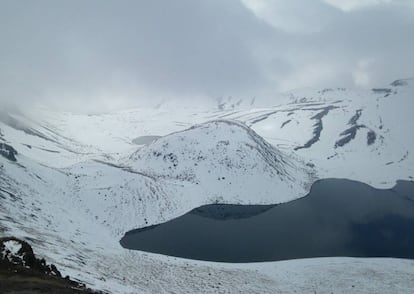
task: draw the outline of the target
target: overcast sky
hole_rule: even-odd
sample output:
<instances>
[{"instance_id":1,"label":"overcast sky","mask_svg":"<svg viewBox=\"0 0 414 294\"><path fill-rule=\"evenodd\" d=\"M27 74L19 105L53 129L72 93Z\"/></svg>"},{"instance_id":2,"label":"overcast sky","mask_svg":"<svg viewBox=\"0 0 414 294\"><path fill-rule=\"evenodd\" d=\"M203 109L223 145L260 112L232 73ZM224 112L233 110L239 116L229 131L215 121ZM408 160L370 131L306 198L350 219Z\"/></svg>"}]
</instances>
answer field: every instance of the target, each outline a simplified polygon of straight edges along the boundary
<instances>
[{"instance_id":1,"label":"overcast sky","mask_svg":"<svg viewBox=\"0 0 414 294\"><path fill-rule=\"evenodd\" d=\"M327 86L366 87L383 86L395 79L414 76L414 1L410 0L166 0L131 1L77 0L64 1L24 0L0 0L0 101L29 105L39 103L67 110L108 110L142 105L172 98L187 99L197 98L212 99L229 95L242 98L257 96L270 97L281 91L303 87L323 87Z\"/></svg>"}]
</instances>

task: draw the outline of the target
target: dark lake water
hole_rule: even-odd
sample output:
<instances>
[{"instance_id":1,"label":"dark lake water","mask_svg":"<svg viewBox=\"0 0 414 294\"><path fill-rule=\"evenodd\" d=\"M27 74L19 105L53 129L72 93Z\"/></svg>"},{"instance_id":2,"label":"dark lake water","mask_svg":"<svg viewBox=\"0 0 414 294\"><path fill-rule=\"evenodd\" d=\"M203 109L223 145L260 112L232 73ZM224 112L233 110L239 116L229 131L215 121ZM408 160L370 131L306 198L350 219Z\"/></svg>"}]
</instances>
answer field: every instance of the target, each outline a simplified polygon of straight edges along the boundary
<instances>
[{"instance_id":1,"label":"dark lake water","mask_svg":"<svg viewBox=\"0 0 414 294\"><path fill-rule=\"evenodd\" d=\"M200 207L182 216L162 224L128 232L121 240L121 245L127 248L193 259L226 262L243 262L272 261L301 258L334 256L414 258L414 182L399 181L395 188L387 190L379 190L359 182L340 179L327 179L315 182L308 196L291 202L274 206L252 205L209 205Z\"/></svg>"}]
</instances>

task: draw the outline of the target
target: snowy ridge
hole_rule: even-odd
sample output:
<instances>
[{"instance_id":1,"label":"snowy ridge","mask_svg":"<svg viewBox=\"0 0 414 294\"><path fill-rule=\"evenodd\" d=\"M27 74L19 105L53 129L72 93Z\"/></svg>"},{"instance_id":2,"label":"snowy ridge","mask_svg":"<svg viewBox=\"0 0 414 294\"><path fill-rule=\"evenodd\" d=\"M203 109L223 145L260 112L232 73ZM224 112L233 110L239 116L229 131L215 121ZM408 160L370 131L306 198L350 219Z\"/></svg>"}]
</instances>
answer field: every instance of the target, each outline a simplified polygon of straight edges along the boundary
<instances>
[{"instance_id":1,"label":"snowy ridge","mask_svg":"<svg viewBox=\"0 0 414 294\"><path fill-rule=\"evenodd\" d=\"M412 111L414 107L414 79L408 79L394 81L390 86L366 90L352 90L341 88L318 90L308 89L290 92L283 95L286 103L276 106L242 110L222 115L229 119L236 119L244 122L273 145L287 152L294 150L296 154L310 162L316 166L320 177L334 177L358 180L380 188L391 188L397 179L414 180L414 156L410 150L414 150L414 137L410 135L413 123Z\"/></svg>"},{"instance_id":2,"label":"snowy ridge","mask_svg":"<svg viewBox=\"0 0 414 294\"><path fill-rule=\"evenodd\" d=\"M241 202L254 196L254 201L261 203L262 199L269 199L266 195L270 195L277 191L278 196L272 200L276 203L284 202L292 195L305 195L309 188L309 183L313 183L312 171L301 162L287 156L269 144L248 127L238 122L223 120L218 120L192 127L187 130L166 136L133 153L128 159L132 169L151 176L156 179L179 180L198 185L202 188L204 194L216 197L225 202L231 199ZM257 189L258 185L264 189Z\"/></svg>"}]
</instances>

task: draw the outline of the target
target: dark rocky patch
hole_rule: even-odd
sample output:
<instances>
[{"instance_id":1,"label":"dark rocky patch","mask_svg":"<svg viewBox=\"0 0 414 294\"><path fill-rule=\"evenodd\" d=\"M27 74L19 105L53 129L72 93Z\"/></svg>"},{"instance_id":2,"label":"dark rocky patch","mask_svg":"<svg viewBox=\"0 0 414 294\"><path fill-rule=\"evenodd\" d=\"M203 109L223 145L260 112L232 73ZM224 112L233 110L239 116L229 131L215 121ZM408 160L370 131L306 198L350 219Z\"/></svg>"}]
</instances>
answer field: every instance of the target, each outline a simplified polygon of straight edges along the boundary
<instances>
[{"instance_id":1,"label":"dark rocky patch","mask_svg":"<svg viewBox=\"0 0 414 294\"><path fill-rule=\"evenodd\" d=\"M407 150L406 152L401 158L398 162L399 162L399 163L403 161L408 157L409 153Z\"/></svg>"},{"instance_id":2,"label":"dark rocky patch","mask_svg":"<svg viewBox=\"0 0 414 294\"><path fill-rule=\"evenodd\" d=\"M302 146L295 147L294 150L297 150L311 147L312 145L318 141L319 141L320 136L323 129L323 125L322 118L328 114L330 110L337 108L339 108L335 106L330 106L323 108L323 110L312 117L311 118L312 120L316 120L316 122L313 126L314 128L313 133L313 137L307 142Z\"/></svg>"},{"instance_id":3,"label":"dark rocky patch","mask_svg":"<svg viewBox=\"0 0 414 294\"><path fill-rule=\"evenodd\" d=\"M10 263L18 266L27 267L35 271L39 272L43 274L52 276L61 277L61 273L57 269L55 265L47 265L45 260L36 258L32 249L30 245L26 242L12 237L7 238L0 238L0 252L2 252L2 258L1 262ZM14 241L22 246L19 250L16 255L14 255L6 251L4 243L8 241Z\"/></svg>"},{"instance_id":4,"label":"dark rocky patch","mask_svg":"<svg viewBox=\"0 0 414 294\"><path fill-rule=\"evenodd\" d=\"M355 138L356 134L357 134L357 130L361 128L365 128L365 126L363 125L355 125L346 130L339 134L342 136L344 136L344 137L338 140L335 144L335 148L344 146L345 145Z\"/></svg>"},{"instance_id":5,"label":"dark rocky patch","mask_svg":"<svg viewBox=\"0 0 414 294\"><path fill-rule=\"evenodd\" d=\"M326 88L322 90L317 92L320 94L325 94L325 93L334 91L334 89L330 88Z\"/></svg>"},{"instance_id":6,"label":"dark rocky patch","mask_svg":"<svg viewBox=\"0 0 414 294\"><path fill-rule=\"evenodd\" d=\"M390 85L395 87L400 86L404 86L408 85L407 79L400 79L393 81Z\"/></svg>"},{"instance_id":7,"label":"dark rocky patch","mask_svg":"<svg viewBox=\"0 0 414 294\"><path fill-rule=\"evenodd\" d=\"M14 162L17 161L16 157L14 157L18 154L17 152L13 147L9 145L4 143L0 143L0 155L1 155L9 160L14 161Z\"/></svg>"},{"instance_id":8,"label":"dark rocky patch","mask_svg":"<svg viewBox=\"0 0 414 294\"><path fill-rule=\"evenodd\" d=\"M374 144L376 140L376 136L377 137L375 132L371 130L369 132L368 130L367 137L367 144L370 145Z\"/></svg>"},{"instance_id":9,"label":"dark rocky patch","mask_svg":"<svg viewBox=\"0 0 414 294\"><path fill-rule=\"evenodd\" d=\"M31 246L25 241L12 237L0 238L0 293L24 293L28 294L47 293L75 293L104 294L101 292L97 292L87 288L85 285L72 280L67 275L64 279L56 266L52 264L48 265L44 259L40 259L36 257ZM20 249L14 254L6 249L5 242L11 241L20 245Z\"/></svg>"},{"instance_id":10,"label":"dark rocky patch","mask_svg":"<svg viewBox=\"0 0 414 294\"><path fill-rule=\"evenodd\" d=\"M392 90L393 89L385 88L373 88L372 91L376 93L387 94L391 94Z\"/></svg>"},{"instance_id":11,"label":"dark rocky patch","mask_svg":"<svg viewBox=\"0 0 414 294\"><path fill-rule=\"evenodd\" d=\"M349 125L355 125L361 116L362 114L362 109L358 109L354 115L355 116L352 116L350 120L348 122Z\"/></svg>"},{"instance_id":12,"label":"dark rocky patch","mask_svg":"<svg viewBox=\"0 0 414 294\"><path fill-rule=\"evenodd\" d=\"M367 145L371 145L375 143L377 136L375 132L364 125L362 124L358 124L358 120L359 120L362 114L362 109L358 109L355 114L351 117L347 124L351 126L351 127L340 133L341 138L335 143L335 148L340 147L341 147L347 144L356 137L356 135L359 129L368 129L367 138Z\"/></svg>"},{"instance_id":13,"label":"dark rocky patch","mask_svg":"<svg viewBox=\"0 0 414 294\"><path fill-rule=\"evenodd\" d=\"M53 153L60 153L60 151L54 150L43 148L38 147L38 149L48 152Z\"/></svg>"},{"instance_id":14,"label":"dark rocky patch","mask_svg":"<svg viewBox=\"0 0 414 294\"><path fill-rule=\"evenodd\" d=\"M288 120L282 123L281 127L279 128L283 128L284 126L292 121L291 119Z\"/></svg>"},{"instance_id":15,"label":"dark rocky patch","mask_svg":"<svg viewBox=\"0 0 414 294\"><path fill-rule=\"evenodd\" d=\"M340 147L342 147L348 143L355 138L358 130L360 129L364 129L368 128L364 125L355 125L339 134L344 137L335 142L335 148ZM367 145L371 145L375 143L377 137L376 133L372 130L367 131Z\"/></svg>"}]
</instances>

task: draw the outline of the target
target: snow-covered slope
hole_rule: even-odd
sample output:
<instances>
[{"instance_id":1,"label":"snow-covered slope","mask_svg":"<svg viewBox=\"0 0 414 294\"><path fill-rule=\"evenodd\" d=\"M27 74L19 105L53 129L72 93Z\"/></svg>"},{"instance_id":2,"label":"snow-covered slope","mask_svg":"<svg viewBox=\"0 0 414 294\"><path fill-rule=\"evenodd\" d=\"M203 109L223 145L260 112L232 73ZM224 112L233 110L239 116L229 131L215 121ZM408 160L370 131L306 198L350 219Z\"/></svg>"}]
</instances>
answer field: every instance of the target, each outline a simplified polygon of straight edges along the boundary
<instances>
[{"instance_id":1,"label":"snow-covered slope","mask_svg":"<svg viewBox=\"0 0 414 294\"><path fill-rule=\"evenodd\" d=\"M313 182L311 169L301 162L292 157L287 156L272 146L250 129L241 123L222 120L209 122L201 125L197 125L187 130L166 136L135 152L125 161L134 170L158 180L179 181L199 186L199 193L207 195L212 199L222 202L230 201L235 202L243 202L247 199L258 202L269 201L269 195L275 194L270 201L278 203L292 199L292 195L305 195L309 189L309 184Z\"/></svg>"},{"instance_id":2,"label":"snow-covered slope","mask_svg":"<svg viewBox=\"0 0 414 294\"><path fill-rule=\"evenodd\" d=\"M284 202L304 196L316 178L340 177L363 181L378 187L392 187L397 179L413 179L414 155L414 136L410 135L414 122L411 113L414 108L414 80L400 80L385 88L369 90L325 89L321 91L303 90L280 95L275 101L221 102L216 108L188 107L172 112L165 106L103 114L87 115L56 113L43 109L28 113L0 112L0 235L11 235L28 240L36 250L61 268L64 275L69 274L85 281L90 286L119 293L156 292L243 292L256 293L327 291L334 289L347 293L349 279L357 279L361 291L371 292L376 289L397 289L380 279L375 286L364 285L363 281L377 276L402 277L402 292L413 287L414 262L394 259L322 259L277 263L231 265L184 260L140 252L131 252L120 247L118 240L128 230L166 221L201 205L212 203L270 204ZM315 284L307 291L308 280L295 277L315 271ZM133 142L142 135L155 140L138 145ZM338 276L326 274L332 270L340 271L345 268L351 270ZM290 275L283 274L288 267Z\"/></svg>"},{"instance_id":3,"label":"snow-covered slope","mask_svg":"<svg viewBox=\"0 0 414 294\"><path fill-rule=\"evenodd\" d=\"M411 135L414 124L412 113L414 106L414 79L396 80L390 86L366 90L352 90L341 88L324 89L319 91L308 89L286 93L281 98L285 102L277 106L233 111L220 116L229 119L236 119L244 122L271 143L279 148L296 154L315 164L321 177L335 177L348 178L362 181L377 187L390 187L394 185L396 179L412 180L414 176L414 157L411 150L414 150L414 136Z\"/></svg>"},{"instance_id":4,"label":"snow-covered slope","mask_svg":"<svg viewBox=\"0 0 414 294\"><path fill-rule=\"evenodd\" d=\"M120 247L118 242L124 233L135 228L168 220L201 205L215 202L238 203L278 203L304 196L314 180L312 170L299 160L287 157L241 123L226 121L212 121L181 132L166 136L124 158L120 165L96 160L90 160L62 168L49 167L20 153L16 153L16 162L3 155L0 173L0 192L3 198L0 215L5 230L4 234L12 235L32 241L34 247L59 266L64 272L80 277L92 286L102 284L101 279L112 280L99 287L120 292L135 292L131 287L133 275L127 278L132 280L126 283L117 276L111 278L111 272L101 272L97 263L102 259L111 260L111 264L117 264L116 271L125 276L123 267L129 265L119 263L126 251ZM147 265L148 274L160 265L157 259ZM140 253L130 253L140 260Z\"/></svg>"}]
</instances>

